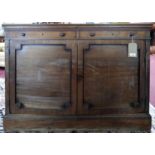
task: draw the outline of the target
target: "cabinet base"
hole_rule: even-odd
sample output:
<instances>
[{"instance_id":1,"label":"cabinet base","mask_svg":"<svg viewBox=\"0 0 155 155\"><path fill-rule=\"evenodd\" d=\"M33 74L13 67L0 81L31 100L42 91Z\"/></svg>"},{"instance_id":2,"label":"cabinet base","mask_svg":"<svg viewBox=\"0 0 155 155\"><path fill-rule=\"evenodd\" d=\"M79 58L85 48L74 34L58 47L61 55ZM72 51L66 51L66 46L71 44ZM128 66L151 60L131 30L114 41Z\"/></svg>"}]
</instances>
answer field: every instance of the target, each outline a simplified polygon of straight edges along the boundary
<instances>
[{"instance_id":1,"label":"cabinet base","mask_svg":"<svg viewBox=\"0 0 155 155\"><path fill-rule=\"evenodd\" d=\"M4 128L5 132L45 132L43 133L52 132L60 133L65 132L78 132L82 133L87 132L101 132L99 133L106 132L150 132L151 126L151 119L150 115L145 114L127 115L117 115L95 116L60 116L56 117L46 116L26 115L14 114L9 114L4 117Z\"/></svg>"}]
</instances>

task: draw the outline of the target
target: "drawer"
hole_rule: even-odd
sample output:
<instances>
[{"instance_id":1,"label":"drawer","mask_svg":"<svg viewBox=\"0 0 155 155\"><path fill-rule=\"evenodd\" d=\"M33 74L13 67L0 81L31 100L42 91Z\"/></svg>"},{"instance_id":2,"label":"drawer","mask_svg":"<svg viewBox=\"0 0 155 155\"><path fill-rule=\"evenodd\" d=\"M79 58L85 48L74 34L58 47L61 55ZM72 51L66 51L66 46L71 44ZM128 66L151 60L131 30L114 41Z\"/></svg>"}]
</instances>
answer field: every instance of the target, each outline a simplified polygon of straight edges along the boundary
<instances>
[{"instance_id":1,"label":"drawer","mask_svg":"<svg viewBox=\"0 0 155 155\"><path fill-rule=\"evenodd\" d=\"M150 34L148 32L142 31L80 31L79 36L80 39L109 39L107 38L114 39L130 39L133 34L134 36L134 38L137 39L147 39L147 38L149 39L150 38Z\"/></svg>"},{"instance_id":2,"label":"drawer","mask_svg":"<svg viewBox=\"0 0 155 155\"><path fill-rule=\"evenodd\" d=\"M8 32L6 33L6 37L12 38L23 39L75 39L76 37L76 32L72 31L20 31L16 32Z\"/></svg>"}]
</instances>

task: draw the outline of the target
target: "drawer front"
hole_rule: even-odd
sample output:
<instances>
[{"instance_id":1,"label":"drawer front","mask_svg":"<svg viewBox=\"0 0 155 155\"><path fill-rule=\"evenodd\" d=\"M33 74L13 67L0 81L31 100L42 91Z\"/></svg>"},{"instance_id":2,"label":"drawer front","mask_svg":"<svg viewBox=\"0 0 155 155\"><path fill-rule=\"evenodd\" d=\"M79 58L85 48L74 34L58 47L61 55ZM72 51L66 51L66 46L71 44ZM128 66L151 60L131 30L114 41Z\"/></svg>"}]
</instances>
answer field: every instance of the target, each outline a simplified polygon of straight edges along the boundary
<instances>
[{"instance_id":1,"label":"drawer front","mask_svg":"<svg viewBox=\"0 0 155 155\"><path fill-rule=\"evenodd\" d=\"M80 31L79 36L80 39L105 39L103 38L108 39L108 38L117 39L131 39L131 36L134 36L134 39L140 39L149 38L150 36L150 34L145 32L146 31Z\"/></svg>"},{"instance_id":2,"label":"drawer front","mask_svg":"<svg viewBox=\"0 0 155 155\"><path fill-rule=\"evenodd\" d=\"M23 39L75 39L76 35L77 34L73 31L27 31L29 32L25 31L19 31L21 32L17 31L19 32L8 32L6 33L6 37L12 38Z\"/></svg>"}]
</instances>

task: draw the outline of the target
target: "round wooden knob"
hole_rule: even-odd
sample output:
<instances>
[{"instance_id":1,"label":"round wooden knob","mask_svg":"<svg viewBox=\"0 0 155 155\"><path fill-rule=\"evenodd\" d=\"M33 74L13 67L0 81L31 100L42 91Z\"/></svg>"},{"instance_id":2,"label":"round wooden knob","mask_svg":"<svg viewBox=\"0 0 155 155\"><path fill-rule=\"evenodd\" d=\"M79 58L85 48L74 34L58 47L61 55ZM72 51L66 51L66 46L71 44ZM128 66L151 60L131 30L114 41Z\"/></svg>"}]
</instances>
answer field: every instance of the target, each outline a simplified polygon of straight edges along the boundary
<instances>
[{"instance_id":1,"label":"round wooden knob","mask_svg":"<svg viewBox=\"0 0 155 155\"><path fill-rule=\"evenodd\" d=\"M134 37L135 35L135 33L130 33L129 35L130 37Z\"/></svg>"},{"instance_id":2,"label":"round wooden knob","mask_svg":"<svg viewBox=\"0 0 155 155\"><path fill-rule=\"evenodd\" d=\"M21 36L24 36L22 37L26 36L26 33L21 33Z\"/></svg>"},{"instance_id":3,"label":"round wooden knob","mask_svg":"<svg viewBox=\"0 0 155 155\"><path fill-rule=\"evenodd\" d=\"M63 33L60 33L59 36L61 37L63 37L67 34Z\"/></svg>"},{"instance_id":4,"label":"round wooden knob","mask_svg":"<svg viewBox=\"0 0 155 155\"><path fill-rule=\"evenodd\" d=\"M93 37L97 34L94 33L90 33L90 36Z\"/></svg>"}]
</instances>

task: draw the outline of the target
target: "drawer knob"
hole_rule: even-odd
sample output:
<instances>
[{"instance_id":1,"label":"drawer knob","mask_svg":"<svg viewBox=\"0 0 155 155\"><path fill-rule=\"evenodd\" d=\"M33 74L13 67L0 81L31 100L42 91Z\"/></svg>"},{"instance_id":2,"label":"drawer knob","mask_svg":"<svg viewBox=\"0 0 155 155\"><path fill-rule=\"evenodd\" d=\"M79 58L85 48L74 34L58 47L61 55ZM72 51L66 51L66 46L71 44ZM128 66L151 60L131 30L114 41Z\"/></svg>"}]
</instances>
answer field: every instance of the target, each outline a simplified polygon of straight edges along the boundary
<instances>
[{"instance_id":1,"label":"drawer knob","mask_svg":"<svg viewBox=\"0 0 155 155\"><path fill-rule=\"evenodd\" d=\"M61 37L63 37L67 34L63 33L60 33L59 36Z\"/></svg>"},{"instance_id":2,"label":"drawer knob","mask_svg":"<svg viewBox=\"0 0 155 155\"><path fill-rule=\"evenodd\" d=\"M90 33L90 37L93 37L97 34L94 33Z\"/></svg>"},{"instance_id":3,"label":"drawer knob","mask_svg":"<svg viewBox=\"0 0 155 155\"><path fill-rule=\"evenodd\" d=\"M21 36L24 36L22 37L26 36L26 33L21 33Z\"/></svg>"},{"instance_id":4,"label":"drawer knob","mask_svg":"<svg viewBox=\"0 0 155 155\"><path fill-rule=\"evenodd\" d=\"M129 37L134 37L135 35L135 33L129 33Z\"/></svg>"}]
</instances>

